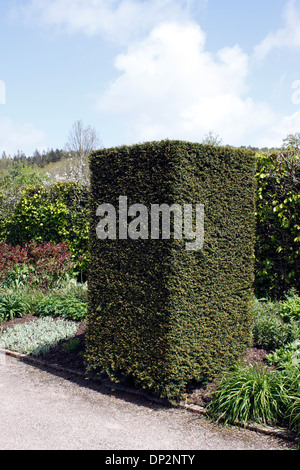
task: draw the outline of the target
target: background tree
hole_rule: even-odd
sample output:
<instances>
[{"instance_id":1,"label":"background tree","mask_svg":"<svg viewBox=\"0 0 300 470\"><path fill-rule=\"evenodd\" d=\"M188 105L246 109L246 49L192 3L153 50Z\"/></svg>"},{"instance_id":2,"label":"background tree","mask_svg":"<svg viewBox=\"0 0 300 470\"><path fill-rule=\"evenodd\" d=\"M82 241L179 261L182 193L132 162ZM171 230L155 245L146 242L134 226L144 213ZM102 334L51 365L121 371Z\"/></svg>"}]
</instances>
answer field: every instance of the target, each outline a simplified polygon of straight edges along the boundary
<instances>
[{"instance_id":1,"label":"background tree","mask_svg":"<svg viewBox=\"0 0 300 470\"><path fill-rule=\"evenodd\" d=\"M300 133L296 133L294 134L290 134L283 140L283 144L282 149L290 152L294 152L298 154L299 156L300 152Z\"/></svg>"},{"instance_id":2,"label":"background tree","mask_svg":"<svg viewBox=\"0 0 300 470\"><path fill-rule=\"evenodd\" d=\"M219 135L214 133L213 131L209 131L209 133L205 135L205 136L202 141L202 144L209 145L217 146L221 146L222 144L222 140Z\"/></svg>"},{"instance_id":3,"label":"background tree","mask_svg":"<svg viewBox=\"0 0 300 470\"><path fill-rule=\"evenodd\" d=\"M94 150L101 146L101 141L99 135L95 129L90 126L84 127L83 122L79 120L72 125L66 146L66 151L69 152L69 157L73 157L72 166L73 177L82 183L89 184L89 174L88 155Z\"/></svg>"}]
</instances>

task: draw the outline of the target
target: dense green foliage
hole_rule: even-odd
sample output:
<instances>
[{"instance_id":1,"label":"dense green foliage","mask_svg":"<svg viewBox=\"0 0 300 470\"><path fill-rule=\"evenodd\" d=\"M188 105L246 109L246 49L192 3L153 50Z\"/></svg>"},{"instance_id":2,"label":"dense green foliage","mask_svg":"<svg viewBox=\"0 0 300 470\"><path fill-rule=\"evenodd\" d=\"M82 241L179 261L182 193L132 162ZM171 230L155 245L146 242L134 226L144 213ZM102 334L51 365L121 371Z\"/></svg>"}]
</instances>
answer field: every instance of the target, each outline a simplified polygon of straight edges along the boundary
<instances>
[{"instance_id":1,"label":"dense green foliage","mask_svg":"<svg viewBox=\"0 0 300 470\"><path fill-rule=\"evenodd\" d=\"M23 165L19 164L13 164L9 160L5 166L0 169L0 238L3 238L2 232L5 226L6 221L13 215L16 205L20 198L22 190L24 190L28 185L39 184L45 184L48 180L47 176L41 169L36 166ZM0 165L4 165L3 159L0 159Z\"/></svg>"},{"instance_id":2,"label":"dense green foliage","mask_svg":"<svg viewBox=\"0 0 300 470\"><path fill-rule=\"evenodd\" d=\"M255 164L254 153L230 148L221 148L177 141L162 141L133 146L108 149L93 153L91 157L91 261L89 282L90 308L88 315L87 356L89 367L107 373L116 380L122 376L130 376L141 386L172 399L178 397L191 379L204 380L213 375L244 353L250 341L251 319L249 315L249 301L253 281L254 247L254 232ZM109 203L117 208L121 194L128 196L128 206L138 202L149 208L151 204L181 204L205 204L205 238L204 249L199 251L186 251L185 240L131 240L99 240L96 236L96 209L100 204Z\"/></svg>"},{"instance_id":3,"label":"dense green foliage","mask_svg":"<svg viewBox=\"0 0 300 470\"><path fill-rule=\"evenodd\" d=\"M299 191L300 177L299 136L288 136L282 149L272 153L256 155L257 165L257 223L255 288L257 297L283 298L288 289L295 287L299 292L300 246L300 206ZM47 208L46 196L56 184L49 184L49 176L41 168L63 162L72 162L72 157L59 150L52 150L41 155L37 151L31 159L20 153L12 159L4 157L0 160L0 238L9 237L11 241L17 237L9 230L18 231L18 224L24 214L30 221L21 238L27 242L36 235L39 240L54 239L56 243L72 238L72 250L81 272L85 275L87 268L87 239L88 223L86 210L88 189L81 186L82 192L78 190L76 198L81 208L77 207L74 217L70 218L70 206L72 198L67 202L65 197L58 196L53 199L53 191ZM43 186L44 202L42 206L36 194L29 190L31 200L25 209L19 201L25 197L20 195L29 185L38 188L37 184ZM71 232L65 227L71 225L75 228ZM59 228L49 235L49 231L53 232L54 225ZM32 217L37 205L39 211ZM70 183L74 186L80 187L79 183ZM66 187L67 183L58 183ZM13 214L18 204L17 213ZM46 239L42 236L46 232ZM68 173L67 179L72 176ZM79 215L82 211L81 221ZM85 259L79 259L81 255Z\"/></svg>"},{"instance_id":4,"label":"dense green foliage","mask_svg":"<svg viewBox=\"0 0 300 470\"><path fill-rule=\"evenodd\" d=\"M288 322L295 321L300 322L300 296L295 293L297 292L292 290L286 295L284 300L280 302L279 314L282 319L286 322Z\"/></svg>"},{"instance_id":5,"label":"dense green foliage","mask_svg":"<svg viewBox=\"0 0 300 470\"><path fill-rule=\"evenodd\" d=\"M299 152L285 150L280 153L257 156L258 167L257 176L258 185L257 202L257 228L256 251L256 272L255 281L256 293L258 297L268 296L273 299L282 298L287 291L293 288L300 290L300 159Z\"/></svg>"},{"instance_id":6,"label":"dense green foliage","mask_svg":"<svg viewBox=\"0 0 300 470\"><path fill-rule=\"evenodd\" d=\"M277 349L272 353L267 355L267 360L270 365L275 365L278 367L283 368L290 364L296 366L300 366L300 339L298 339L290 343L289 343L282 347ZM297 336L300 338L300 335Z\"/></svg>"},{"instance_id":7,"label":"dense green foliage","mask_svg":"<svg viewBox=\"0 0 300 470\"><path fill-rule=\"evenodd\" d=\"M19 200L11 217L6 220L2 232L2 237L6 238L7 242L15 245L24 244L31 240L34 240L39 243L44 242L52 242L56 244L63 242L68 242L77 266L81 273L86 273L88 260L88 203L89 193L87 189L78 183L73 182L63 183L59 182L51 185L44 185L40 184L27 186L24 190Z\"/></svg>"}]
</instances>

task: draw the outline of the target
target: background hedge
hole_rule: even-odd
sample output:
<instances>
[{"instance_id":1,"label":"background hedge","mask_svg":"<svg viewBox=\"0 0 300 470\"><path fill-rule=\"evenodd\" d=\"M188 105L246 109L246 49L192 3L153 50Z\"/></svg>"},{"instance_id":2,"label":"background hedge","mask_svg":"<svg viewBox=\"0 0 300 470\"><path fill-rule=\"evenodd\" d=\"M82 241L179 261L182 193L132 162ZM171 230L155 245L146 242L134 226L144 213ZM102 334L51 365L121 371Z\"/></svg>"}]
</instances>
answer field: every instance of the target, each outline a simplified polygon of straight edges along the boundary
<instances>
[{"instance_id":1,"label":"background hedge","mask_svg":"<svg viewBox=\"0 0 300 470\"><path fill-rule=\"evenodd\" d=\"M283 299L286 293L293 288L300 292L300 156L292 152L284 151L268 155L257 155L257 232L255 252L256 257L255 276L255 291L258 298L267 297L273 299Z\"/></svg>"},{"instance_id":2,"label":"background hedge","mask_svg":"<svg viewBox=\"0 0 300 470\"><path fill-rule=\"evenodd\" d=\"M80 270L81 274L85 277L87 271L88 261L89 218L88 211L89 192L87 188L76 182L59 182L51 184L40 184L30 185L25 188L22 193L11 216L5 220L1 233L1 237L6 239L7 242L13 245L22 245L34 239L37 243L46 242L52 242L56 244L63 242L68 242L76 263L76 267Z\"/></svg>"},{"instance_id":3,"label":"background hedge","mask_svg":"<svg viewBox=\"0 0 300 470\"><path fill-rule=\"evenodd\" d=\"M91 173L90 236L91 262L89 280L89 303L86 356L88 369L107 374L114 380L131 377L135 383L161 396L176 400L184 391L187 383L193 380L202 381L212 377L241 356L249 345L251 325L249 305L254 277L255 203L255 155L249 151L167 140L126 147L112 148L94 152L91 156ZM128 206L138 202L150 208L150 204L205 204L205 243L202 251L185 251L185 240L99 240L96 236L96 227L99 221L95 211L100 204L109 203L118 208L118 200L121 195L128 197Z\"/></svg>"}]
</instances>

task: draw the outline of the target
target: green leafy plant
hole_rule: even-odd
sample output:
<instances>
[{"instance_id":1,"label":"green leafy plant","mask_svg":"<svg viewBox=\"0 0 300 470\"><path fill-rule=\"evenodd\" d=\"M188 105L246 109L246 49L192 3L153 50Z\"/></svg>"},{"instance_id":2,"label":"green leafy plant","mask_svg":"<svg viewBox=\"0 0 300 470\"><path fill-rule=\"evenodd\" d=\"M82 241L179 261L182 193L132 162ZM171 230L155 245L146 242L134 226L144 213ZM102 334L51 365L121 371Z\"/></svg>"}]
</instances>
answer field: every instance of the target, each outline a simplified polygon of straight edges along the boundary
<instances>
[{"instance_id":1,"label":"green leafy plant","mask_svg":"<svg viewBox=\"0 0 300 470\"><path fill-rule=\"evenodd\" d=\"M280 307L279 314L282 319L286 322L289 322L293 320L295 321L299 321L300 323L300 296L298 296L295 290L291 290L287 295L285 300L280 303Z\"/></svg>"},{"instance_id":2,"label":"green leafy plant","mask_svg":"<svg viewBox=\"0 0 300 470\"><path fill-rule=\"evenodd\" d=\"M283 318L282 312L286 302L272 301L261 299L255 299L252 305L253 321L253 342L254 346L269 351L274 351L300 338L300 323L294 320L293 316Z\"/></svg>"},{"instance_id":3,"label":"green leafy plant","mask_svg":"<svg viewBox=\"0 0 300 470\"><path fill-rule=\"evenodd\" d=\"M29 313L30 307L28 303L18 294L10 291L6 293L0 293L0 318L1 324L3 321L7 321L14 318L19 318Z\"/></svg>"},{"instance_id":4,"label":"green leafy plant","mask_svg":"<svg viewBox=\"0 0 300 470\"><path fill-rule=\"evenodd\" d=\"M273 351L297 339L300 335L300 325L294 322L288 323L284 323L278 315L274 314L261 313L256 316L254 321L253 332L253 341L255 346L269 351Z\"/></svg>"},{"instance_id":5,"label":"green leafy plant","mask_svg":"<svg viewBox=\"0 0 300 470\"><path fill-rule=\"evenodd\" d=\"M40 318L35 321L21 324L15 326L2 333L0 336L1 345L7 349L19 352L25 354L30 354L37 356L47 352L61 340L70 338L76 334L77 328L76 323L61 319L54 320L53 318Z\"/></svg>"},{"instance_id":6,"label":"green leafy plant","mask_svg":"<svg viewBox=\"0 0 300 470\"><path fill-rule=\"evenodd\" d=\"M67 277L66 281L57 292L57 296L58 295L63 298L73 298L81 301L87 303L88 301L88 287L87 282L83 283L77 281L76 279Z\"/></svg>"},{"instance_id":7,"label":"green leafy plant","mask_svg":"<svg viewBox=\"0 0 300 470\"><path fill-rule=\"evenodd\" d=\"M25 286L20 288L14 289L10 289L10 292L14 293L14 295L19 296L20 299L25 302L28 307L28 309L27 313L32 315L35 313L35 309L38 304L44 299L47 294L42 290L34 287L34 288L30 286Z\"/></svg>"},{"instance_id":8,"label":"green leafy plant","mask_svg":"<svg viewBox=\"0 0 300 470\"><path fill-rule=\"evenodd\" d=\"M85 319L86 314L87 310L87 302L82 301L78 299L70 297L65 298L61 298L59 294L52 293L42 299L37 305L35 309L35 315L41 317L51 316L54 317L60 317L73 320L81 320Z\"/></svg>"},{"instance_id":9,"label":"green leafy plant","mask_svg":"<svg viewBox=\"0 0 300 470\"><path fill-rule=\"evenodd\" d=\"M269 364L276 366L280 368L284 368L290 365L300 367L300 340L297 340L291 343L290 343L283 347L276 349L273 353L266 356L266 358Z\"/></svg>"},{"instance_id":10,"label":"green leafy plant","mask_svg":"<svg viewBox=\"0 0 300 470\"><path fill-rule=\"evenodd\" d=\"M71 353L75 351L79 346L80 342L79 338L72 338L67 342L62 344L62 350L67 353Z\"/></svg>"}]
</instances>

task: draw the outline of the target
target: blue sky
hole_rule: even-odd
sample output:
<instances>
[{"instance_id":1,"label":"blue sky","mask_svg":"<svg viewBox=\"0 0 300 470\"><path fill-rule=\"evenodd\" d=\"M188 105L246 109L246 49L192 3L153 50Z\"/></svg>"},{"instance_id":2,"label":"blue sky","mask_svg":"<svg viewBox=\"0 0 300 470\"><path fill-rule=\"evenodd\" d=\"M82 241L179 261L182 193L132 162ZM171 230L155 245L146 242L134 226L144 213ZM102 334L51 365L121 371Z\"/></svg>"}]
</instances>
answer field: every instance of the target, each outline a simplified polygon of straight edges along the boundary
<instances>
[{"instance_id":1,"label":"blue sky","mask_svg":"<svg viewBox=\"0 0 300 470\"><path fill-rule=\"evenodd\" d=\"M280 146L287 134L300 132L300 0L175 0L7 0L0 3L0 151L12 154L20 150L31 156L35 149L64 148L73 123L78 120L97 129L105 147L169 138L200 142L209 131L218 134L225 145Z\"/></svg>"}]
</instances>

